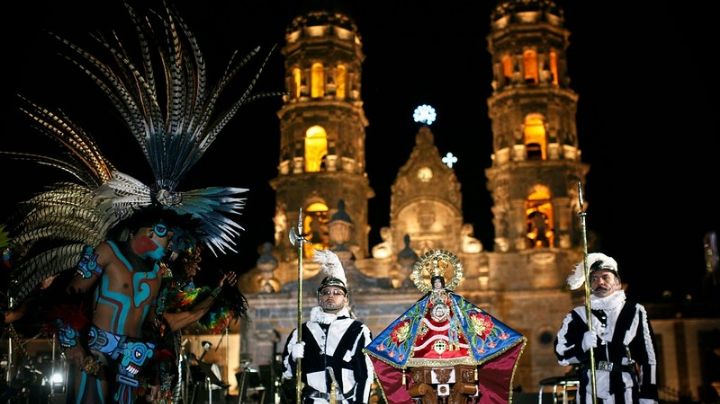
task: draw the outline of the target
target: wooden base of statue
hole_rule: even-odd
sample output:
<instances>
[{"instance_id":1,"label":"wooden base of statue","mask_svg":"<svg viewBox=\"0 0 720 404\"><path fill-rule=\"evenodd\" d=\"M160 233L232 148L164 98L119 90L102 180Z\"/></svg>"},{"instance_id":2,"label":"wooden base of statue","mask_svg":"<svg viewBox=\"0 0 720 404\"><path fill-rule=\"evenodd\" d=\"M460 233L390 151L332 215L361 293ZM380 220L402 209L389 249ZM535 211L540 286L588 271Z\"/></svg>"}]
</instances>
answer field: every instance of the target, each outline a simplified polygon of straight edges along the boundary
<instances>
[{"instance_id":1,"label":"wooden base of statue","mask_svg":"<svg viewBox=\"0 0 720 404\"><path fill-rule=\"evenodd\" d=\"M421 399L422 404L462 404L475 403L479 397L478 396L476 367L468 365L457 365L445 367L423 367L411 369L411 375L413 382L412 386L408 391L411 397Z\"/></svg>"}]
</instances>

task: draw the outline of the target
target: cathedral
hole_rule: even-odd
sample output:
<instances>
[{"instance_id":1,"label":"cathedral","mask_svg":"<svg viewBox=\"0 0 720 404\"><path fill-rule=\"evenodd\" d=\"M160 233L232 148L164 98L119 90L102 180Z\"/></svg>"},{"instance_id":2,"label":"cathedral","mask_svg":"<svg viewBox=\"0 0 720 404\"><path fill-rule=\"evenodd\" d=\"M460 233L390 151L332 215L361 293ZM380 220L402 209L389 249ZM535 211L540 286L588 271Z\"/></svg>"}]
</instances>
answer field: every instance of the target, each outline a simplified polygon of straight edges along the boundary
<instances>
[{"instance_id":1,"label":"cathedral","mask_svg":"<svg viewBox=\"0 0 720 404\"><path fill-rule=\"evenodd\" d=\"M590 167L582 160L575 119L578 96L569 85L566 52L570 33L564 26L563 13L552 0L500 1L491 15L487 47L492 57L492 94L487 101L492 127L492 164L485 169L487 190L492 198L494 245L485 247L473 234L473 224L464 223L461 186L452 169L442 162L429 121L415 135L415 146L393 181L389 225L381 229L382 242L369 246L368 201L374 194L366 172L365 129L368 125L362 98L362 65L364 57L362 35L350 14L318 9L296 16L287 27L283 49L286 94L278 114L281 135L277 176L270 182L276 194L274 242L263 245L256 267L244 274L240 282L251 306L249 318L239 328L239 362L261 367L276 364L288 334L297 326L298 265L302 261L304 317L316 303L315 289L323 276L311 258L313 249L332 249L342 260L351 290L350 301L355 315L377 334L421 296L409 278L414 262L427 248L442 248L456 253L464 268L464 278L456 291L524 335L528 341L512 382L520 390L537 392L542 381L569 371L558 366L552 343L562 318L572 306L582 303L582 296L569 292L564 283L573 264L583 259L584 236L578 213L586 209L579 195ZM669 319L654 321L661 356L666 362L659 375L661 385L676 393L687 391L689 396L703 380L698 368L699 351L691 349L683 356L684 345L697 346L699 330L717 328L718 322L690 324ZM299 248L293 246L290 239L301 237L308 241Z\"/></svg>"}]
</instances>

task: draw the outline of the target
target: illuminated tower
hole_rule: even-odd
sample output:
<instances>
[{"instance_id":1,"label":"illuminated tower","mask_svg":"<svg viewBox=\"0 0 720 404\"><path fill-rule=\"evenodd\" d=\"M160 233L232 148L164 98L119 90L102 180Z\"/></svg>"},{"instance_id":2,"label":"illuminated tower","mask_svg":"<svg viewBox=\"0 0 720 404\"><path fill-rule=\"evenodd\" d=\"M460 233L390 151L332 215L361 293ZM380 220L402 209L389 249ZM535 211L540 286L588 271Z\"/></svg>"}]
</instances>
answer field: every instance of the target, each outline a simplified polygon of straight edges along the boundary
<instances>
[{"instance_id":1,"label":"illuminated tower","mask_svg":"<svg viewBox=\"0 0 720 404\"><path fill-rule=\"evenodd\" d=\"M569 86L566 58L569 33L564 27L562 12L552 0L502 0L492 14L488 49L492 55L493 77L492 86L494 91L488 102L493 134L493 148L492 165L486 172L494 203L495 251L502 252L536 249L569 249L581 245L577 223L577 183L584 180L588 167L581 162L575 119L578 96Z\"/></svg>"},{"instance_id":2,"label":"illuminated tower","mask_svg":"<svg viewBox=\"0 0 720 404\"><path fill-rule=\"evenodd\" d=\"M278 113L281 127L279 174L271 183L276 192L276 245L280 251L287 251L289 246L287 234L288 225L296 225L300 207L306 216L303 225L305 234L309 241L307 249L330 247L330 239L327 226L329 219L337 210L340 200L344 201L345 210L353 222L349 244L362 258L368 254L368 207L367 200L373 196L365 171L365 128L368 124L361 99L361 64L364 58L361 38L354 22L343 13L325 10L308 12L295 18L286 30L286 44L282 51L285 58L286 95L281 109Z\"/></svg>"}]
</instances>

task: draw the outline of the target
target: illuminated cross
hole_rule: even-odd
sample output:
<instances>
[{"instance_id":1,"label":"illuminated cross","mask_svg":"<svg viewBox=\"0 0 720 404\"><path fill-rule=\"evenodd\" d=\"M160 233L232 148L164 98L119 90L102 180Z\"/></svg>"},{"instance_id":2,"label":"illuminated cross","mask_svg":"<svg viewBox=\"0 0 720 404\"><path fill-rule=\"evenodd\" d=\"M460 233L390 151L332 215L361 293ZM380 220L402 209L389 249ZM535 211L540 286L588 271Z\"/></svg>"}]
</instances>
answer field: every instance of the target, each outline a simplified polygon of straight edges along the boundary
<instances>
[{"instance_id":1,"label":"illuminated cross","mask_svg":"<svg viewBox=\"0 0 720 404\"><path fill-rule=\"evenodd\" d=\"M437 117L435 110L432 106L424 104L417 107L414 111L413 115L414 121L419 123L423 123L427 125L431 125Z\"/></svg>"},{"instance_id":2,"label":"illuminated cross","mask_svg":"<svg viewBox=\"0 0 720 404\"><path fill-rule=\"evenodd\" d=\"M449 152L442 158L442 162L448 166L451 169L456 162L457 164L458 158L455 156L450 152Z\"/></svg>"}]
</instances>

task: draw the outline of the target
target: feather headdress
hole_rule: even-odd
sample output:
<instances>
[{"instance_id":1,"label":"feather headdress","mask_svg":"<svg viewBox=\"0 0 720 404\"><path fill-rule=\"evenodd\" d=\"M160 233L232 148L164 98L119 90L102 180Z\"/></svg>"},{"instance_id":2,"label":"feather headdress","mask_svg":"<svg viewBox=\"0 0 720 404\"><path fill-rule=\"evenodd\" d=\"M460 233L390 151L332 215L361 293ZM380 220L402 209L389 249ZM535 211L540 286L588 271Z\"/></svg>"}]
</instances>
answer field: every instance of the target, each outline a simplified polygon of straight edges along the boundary
<instances>
[{"instance_id":1,"label":"feather headdress","mask_svg":"<svg viewBox=\"0 0 720 404\"><path fill-rule=\"evenodd\" d=\"M613 258L601 253L590 253L587 257L587 264L590 272L601 269L612 271L617 275L618 273L618 267L617 263ZM581 261L575 265L572 273L567 279L567 283L571 290L579 289L585 282L584 262Z\"/></svg>"},{"instance_id":2,"label":"feather headdress","mask_svg":"<svg viewBox=\"0 0 720 404\"><path fill-rule=\"evenodd\" d=\"M92 138L62 113L49 110L21 97L24 105L21 110L40 131L60 143L68 156L60 158L30 153L0 152L11 158L34 161L70 173L79 183L59 183L22 204L17 222L13 227L13 251L18 254L17 281L19 285L17 298L21 301L39 281L73 267L78 263L84 245L97 246L112 227L141 209L157 205L181 215L188 214L199 224L198 235L213 253L231 251L242 228L231 216L240 214L245 199L237 196L247 189L231 187L213 187L184 191L177 189L180 181L202 156L241 106L259 97L273 95L274 93L254 95L252 91L269 54L240 97L224 113L214 113L220 95L236 74L260 49L256 49L240 60L233 54L217 86L208 86L205 61L195 37L175 10L163 3L164 12L141 17L126 3L138 41L139 56L133 58L127 46L114 34L108 39L99 35L93 37L109 56L102 58L59 36L53 35L67 50L65 57L91 79L108 98L139 145L153 173L154 181L149 185L118 170L102 154Z\"/></svg>"},{"instance_id":3,"label":"feather headdress","mask_svg":"<svg viewBox=\"0 0 720 404\"><path fill-rule=\"evenodd\" d=\"M333 252L329 250L315 250L313 258L314 261L320 264L322 272L326 275L321 282L318 292L328 286L336 286L341 288L347 293L347 281L344 269L338 256Z\"/></svg>"},{"instance_id":4,"label":"feather headdress","mask_svg":"<svg viewBox=\"0 0 720 404\"><path fill-rule=\"evenodd\" d=\"M139 145L155 177L154 185L149 186L126 175L116 175L104 185L100 192L112 201L112 210L128 213L135 209L157 203L181 214L189 214L203 222L203 240L214 254L228 249L233 251L234 241L242 227L227 216L239 214L246 200L236 196L248 190L234 187L211 187L182 192L177 189L181 180L205 153L220 132L242 105L267 94L252 95L252 91L269 55L238 100L222 113L214 114L220 95L240 69L259 53L259 47L240 60L234 53L215 87L208 86L205 61L196 38L176 11L165 5L163 15L157 14L161 27L154 28L150 18L140 18L130 6L125 5L134 24L139 44L139 57L133 60L125 45L116 37L111 40L95 35L96 40L109 55L111 61L107 63L64 38L55 36L69 51L67 58L92 79L111 101Z\"/></svg>"},{"instance_id":5,"label":"feather headdress","mask_svg":"<svg viewBox=\"0 0 720 404\"><path fill-rule=\"evenodd\" d=\"M0 224L0 250L6 247L9 243L9 237L4 225Z\"/></svg>"}]
</instances>

